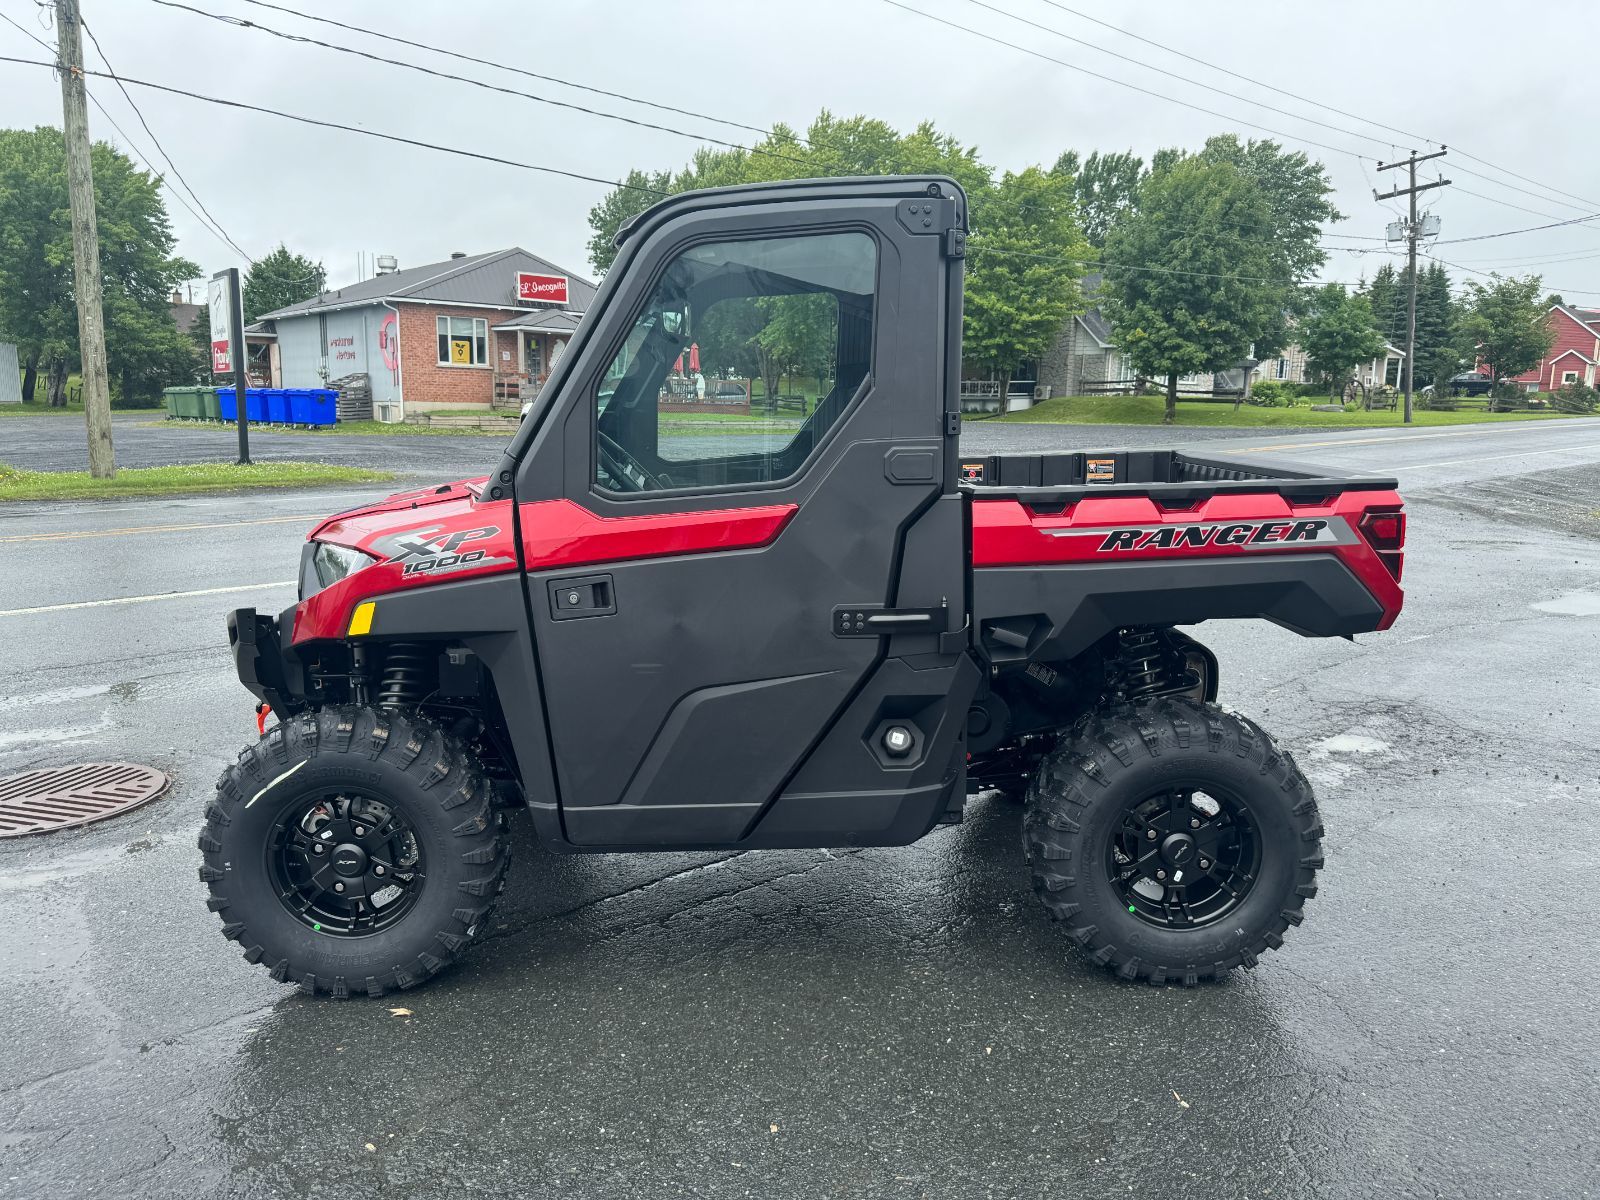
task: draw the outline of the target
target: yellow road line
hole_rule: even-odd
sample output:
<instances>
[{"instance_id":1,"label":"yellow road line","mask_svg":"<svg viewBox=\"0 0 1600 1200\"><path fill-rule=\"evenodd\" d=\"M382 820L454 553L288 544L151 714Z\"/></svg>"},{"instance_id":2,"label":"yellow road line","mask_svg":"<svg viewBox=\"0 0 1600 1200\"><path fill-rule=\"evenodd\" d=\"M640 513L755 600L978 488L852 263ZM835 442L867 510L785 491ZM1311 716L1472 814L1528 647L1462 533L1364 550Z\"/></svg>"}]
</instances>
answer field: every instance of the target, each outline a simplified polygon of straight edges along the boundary
<instances>
[{"instance_id":1,"label":"yellow road line","mask_svg":"<svg viewBox=\"0 0 1600 1200\"><path fill-rule=\"evenodd\" d=\"M295 515L239 521L160 525L139 527L128 527L89 531L67 531L35 534L0 536L0 543L47 541L57 541L166 532L204 530L246 526L315 522L321 520L321 516Z\"/></svg>"}]
</instances>

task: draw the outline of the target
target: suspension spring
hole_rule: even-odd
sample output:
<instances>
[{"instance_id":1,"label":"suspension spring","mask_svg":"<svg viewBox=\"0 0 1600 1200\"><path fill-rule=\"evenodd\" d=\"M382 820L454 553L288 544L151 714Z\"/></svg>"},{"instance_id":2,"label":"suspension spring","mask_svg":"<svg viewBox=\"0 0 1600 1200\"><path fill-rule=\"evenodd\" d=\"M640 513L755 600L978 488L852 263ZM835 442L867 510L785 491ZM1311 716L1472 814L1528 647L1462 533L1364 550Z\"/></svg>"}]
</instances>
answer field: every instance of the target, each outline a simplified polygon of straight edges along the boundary
<instances>
[{"instance_id":1,"label":"suspension spring","mask_svg":"<svg viewBox=\"0 0 1600 1200\"><path fill-rule=\"evenodd\" d=\"M426 695L432 656L424 645L412 643L394 643L388 648L384 661L383 673L377 699L377 708L391 711L418 705Z\"/></svg>"},{"instance_id":2,"label":"suspension spring","mask_svg":"<svg viewBox=\"0 0 1600 1200\"><path fill-rule=\"evenodd\" d=\"M1148 629L1124 629L1118 634L1124 670L1125 692L1129 699L1144 698L1166 690L1166 681L1160 640L1154 632Z\"/></svg>"}]
</instances>

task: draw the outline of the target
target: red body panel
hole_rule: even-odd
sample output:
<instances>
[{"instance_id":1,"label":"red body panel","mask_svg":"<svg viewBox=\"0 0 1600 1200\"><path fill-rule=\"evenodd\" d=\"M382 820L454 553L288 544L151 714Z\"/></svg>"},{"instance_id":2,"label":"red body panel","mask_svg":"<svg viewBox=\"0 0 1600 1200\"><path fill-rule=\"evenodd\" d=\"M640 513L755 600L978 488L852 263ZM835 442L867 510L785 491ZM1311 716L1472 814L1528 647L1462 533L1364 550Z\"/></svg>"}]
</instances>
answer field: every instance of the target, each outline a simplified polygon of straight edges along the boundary
<instances>
[{"instance_id":1,"label":"red body panel","mask_svg":"<svg viewBox=\"0 0 1600 1200\"><path fill-rule=\"evenodd\" d=\"M529 571L558 566L592 565L623 560L761 547L772 543L798 508L792 504L620 517L600 517L567 499L527 503L521 510L522 548Z\"/></svg>"},{"instance_id":2,"label":"red body panel","mask_svg":"<svg viewBox=\"0 0 1600 1200\"><path fill-rule=\"evenodd\" d=\"M1324 503L1296 503L1273 493L1237 493L1216 495L1188 509L1171 510L1144 496L1110 496L1085 498L1059 512L1039 512L1012 498L975 499L972 508L972 564L975 568L1068 565L1075 563L1166 560L1189 561L1247 555L1331 552L1339 556L1384 607L1381 629L1390 627L1404 603L1399 581L1401 554L1389 551L1393 572L1362 531L1362 519L1370 512L1400 512L1403 501L1394 490L1340 493Z\"/></svg>"},{"instance_id":3,"label":"red body panel","mask_svg":"<svg viewBox=\"0 0 1600 1200\"><path fill-rule=\"evenodd\" d=\"M386 593L518 570L513 504L510 500L481 502L478 497L483 479L393 495L384 501L329 518L311 532L309 539L357 549L380 560L333 584L298 604L293 642L344 638L352 610L361 602Z\"/></svg>"},{"instance_id":4,"label":"red body panel","mask_svg":"<svg viewBox=\"0 0 1600 1200\"><path fill-rule=\"evenodd\" d=\"M297 607L293 643L344 638L353 609L362 601L403 590L518 570L522 562L528 570L601 564L632 559L762 547L772 542L797 509L793 504L613 518L599 517L568 499L525 503L516 515L511 501L480 501L482 478L399 494L324 521L310 532L309 539L356 549L379 560L302 601ZM522 534L520 557L514 528L519 514Z\"/></svg>"}]
</instances>

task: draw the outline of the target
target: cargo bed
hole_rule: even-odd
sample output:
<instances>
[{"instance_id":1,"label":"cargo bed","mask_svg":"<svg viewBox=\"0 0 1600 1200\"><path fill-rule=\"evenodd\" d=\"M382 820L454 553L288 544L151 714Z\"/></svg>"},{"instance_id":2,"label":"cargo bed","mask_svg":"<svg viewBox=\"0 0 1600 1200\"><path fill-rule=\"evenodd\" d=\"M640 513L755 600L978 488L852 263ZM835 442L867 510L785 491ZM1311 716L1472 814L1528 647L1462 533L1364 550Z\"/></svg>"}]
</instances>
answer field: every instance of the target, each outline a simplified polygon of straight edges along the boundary
<instances>
[{"instance_id":1,"label":"cargo bed","mask_svg":"<svg viewBox=\"0 0 1600 1200\"><path fill-rule=\"evenodd\" d=\"M1057 499L1069 502L1090 495L1144 495L1164 501L1185 501L1220 494L1270 491L1293 498L1315 499L1347 491L1387 491L1398 487L1394 477L1366 476L1332 476L1316 467L1273 459L1193 455L1175 450L1117 450L986 456L961 459L959 480L984 500L1011 493L1020 499Z\"/></svg>"}]
</instances>

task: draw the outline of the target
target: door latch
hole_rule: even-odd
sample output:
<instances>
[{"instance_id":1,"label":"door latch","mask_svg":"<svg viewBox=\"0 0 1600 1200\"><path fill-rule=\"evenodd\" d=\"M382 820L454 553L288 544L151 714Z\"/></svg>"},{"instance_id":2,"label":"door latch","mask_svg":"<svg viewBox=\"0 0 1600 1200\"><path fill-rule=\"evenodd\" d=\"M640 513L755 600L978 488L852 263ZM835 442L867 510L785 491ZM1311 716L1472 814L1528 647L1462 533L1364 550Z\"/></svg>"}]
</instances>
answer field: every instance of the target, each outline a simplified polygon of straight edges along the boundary
<instances>
[{"instance_id":1,"label":"door latch","mask_svg":"<svg viewBox=\"0 0 1600 1200\"><path fill-rule=\"evenodd\" d=\"M547 585L552 620L562 620L607 615L617 612L612 576L607 574L551 580Z\"/></svg>"},{"instance_id":2,"label":"door latch","mask_svg":"<svg viewBox=\"0 0 1600 1200\"><path fill-rule=\"evenodd\" d=\"M948 631L948 605L933 608L893 609L880 605L862 604L838 606L833 610L832 627L836 637L878 637L903 633L937 635Z\"/></svg>"}]
</instances>

